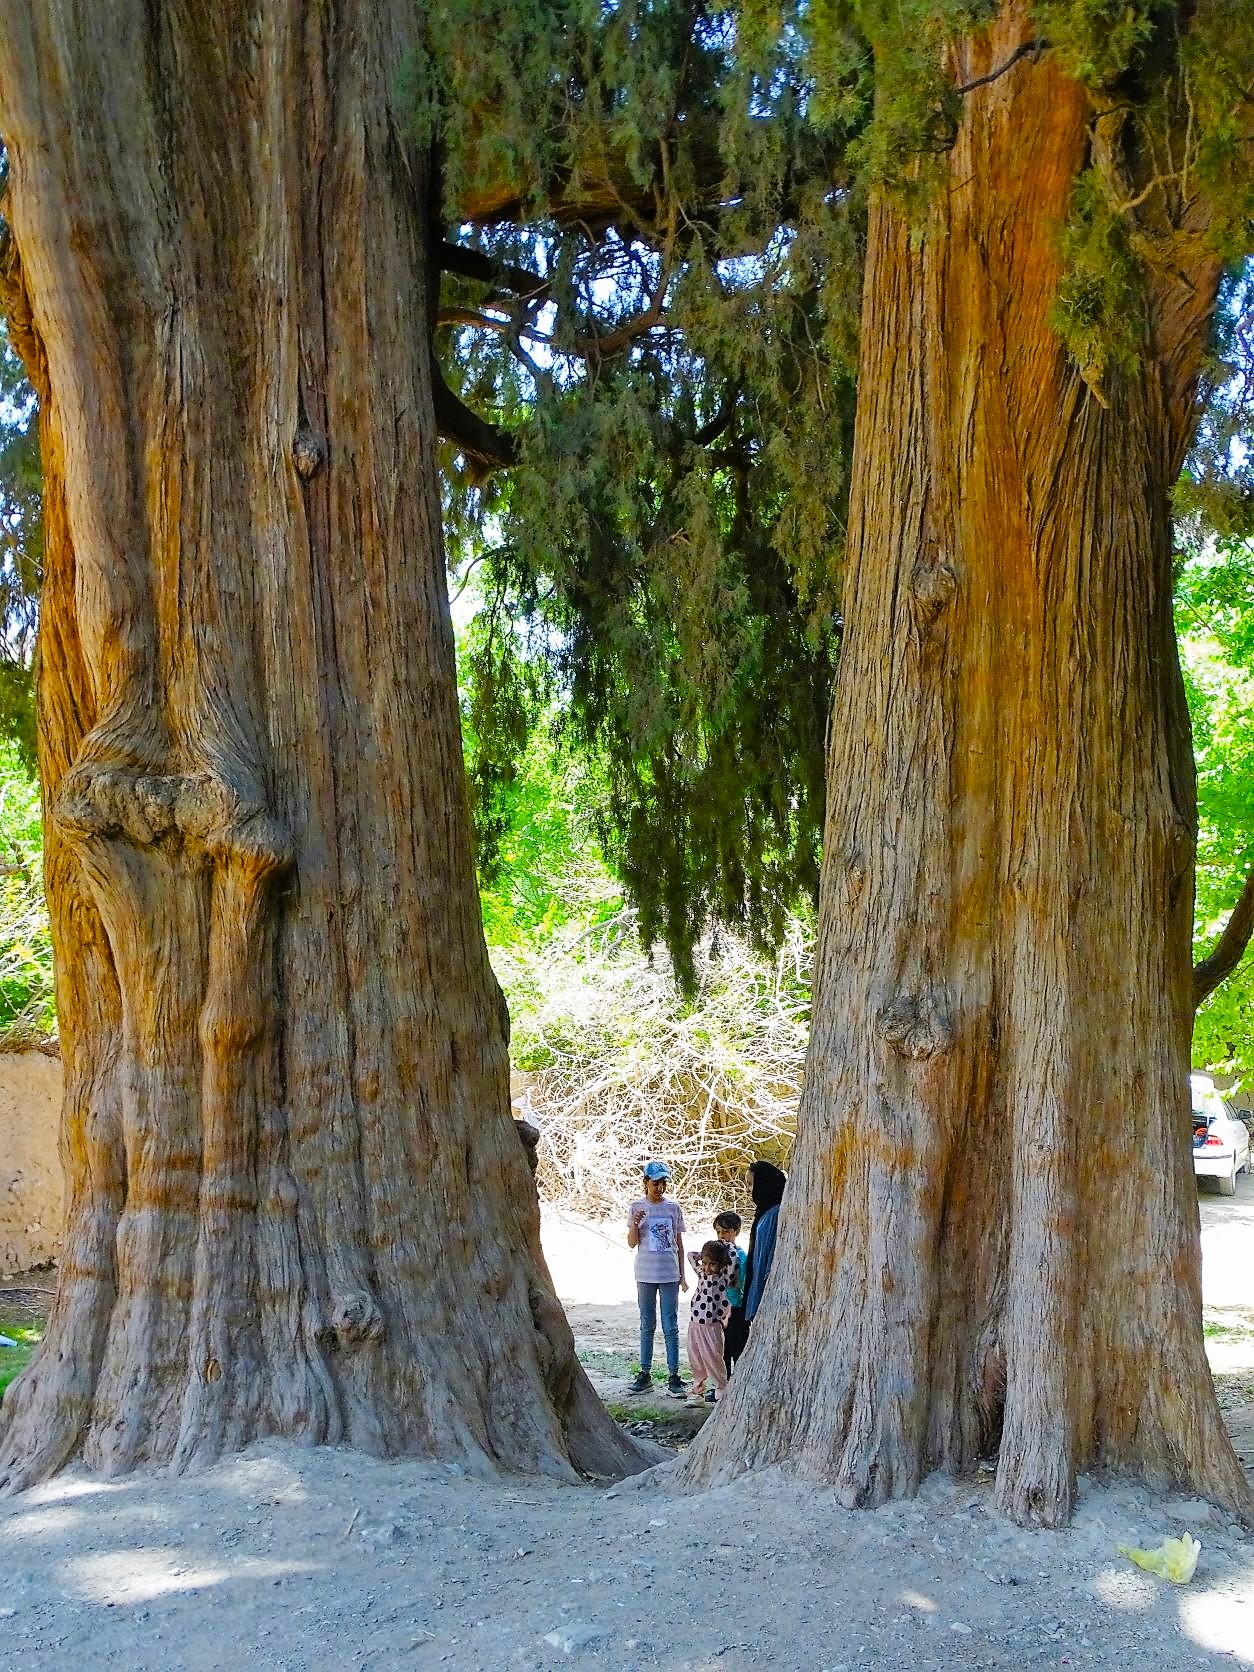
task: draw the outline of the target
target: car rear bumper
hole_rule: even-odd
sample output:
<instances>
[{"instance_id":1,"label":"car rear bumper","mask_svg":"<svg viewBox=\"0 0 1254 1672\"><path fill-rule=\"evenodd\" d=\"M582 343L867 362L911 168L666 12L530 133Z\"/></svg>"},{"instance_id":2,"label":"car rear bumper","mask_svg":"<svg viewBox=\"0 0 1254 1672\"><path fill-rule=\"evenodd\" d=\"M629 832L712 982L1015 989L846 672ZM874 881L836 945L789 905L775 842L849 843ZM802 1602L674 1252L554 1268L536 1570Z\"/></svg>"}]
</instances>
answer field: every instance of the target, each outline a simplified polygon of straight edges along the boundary
<instances>
[{"instance_id":1,"label":"car rear bumper","mask_svg":"<svg viewBox=\"0 0 1254 1672\"><path fill-rule=\"evenodd\" d=\"M1194 1154L1194 1163L1195 1175L1199 1177L1225 1177L1231 1172L1234 1160L1234 1152L1230 1150L1222 1151L1217 1150L1204 1155Z\"/></svg>"}]
</instances>

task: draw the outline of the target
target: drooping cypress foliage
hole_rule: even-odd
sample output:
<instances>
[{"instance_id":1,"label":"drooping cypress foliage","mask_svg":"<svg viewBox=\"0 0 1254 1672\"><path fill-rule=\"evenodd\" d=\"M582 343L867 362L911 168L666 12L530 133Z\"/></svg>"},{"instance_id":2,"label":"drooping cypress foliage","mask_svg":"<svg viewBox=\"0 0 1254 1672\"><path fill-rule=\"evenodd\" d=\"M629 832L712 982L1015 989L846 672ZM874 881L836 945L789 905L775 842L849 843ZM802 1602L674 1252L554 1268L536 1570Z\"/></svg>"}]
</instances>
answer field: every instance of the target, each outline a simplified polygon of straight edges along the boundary
<instances>
[{"instance_id":1,"label":"drooping cypress foliage","mask_svg":"<svg viewBox=\"0 0 1254 1672\"><path fill-rule=\"evenodd\" d=\"M437 340L447 385L488 427L450 403L450 514L497 623L473 669L480 749L472 763L482 813L526 730L518 661L537 657L564 695L570 740L602 759L608 786L605 844L639 905L645 939L663 938L683 974L693 940L709 920L743 924L769 944L790 901L814 890L821 825L824 715L840 630L841 559L852 439L867 190L886 189L923 228L971 88L953 76L948 44L995 15L992 4L675 5L473 5L453 0L432 10L425 52L409 73L415 120L440 139L450 256ZM1231 370L1247 349L1249 298L1236 276L1248 241L1250 181L1239 69L1251 29L1244 7L1112 6L1079 0L1038 7L1016 62L1049 56L1084 84L1093 111L1087 157L1058 237L1065 264L1054 302L1054 325L1097 402L1146 351L1148 289L1171 266L1175 223L1190 203L1188 235L1209 239L1234 266L1228 304L1220 308L1189 502L1230 518L1248 496L1247 463L1230 445L1250 407ZM1208 207L1196 230L1198 186Z\"/></svg>"},{"instance_id":2,"label":"drooping cypress foliage","mask_svg":"<svg viewBox=\"0 0 1254 1672\"><path fill-rule=\"evenodd\" d=\"M441 8L428 60L414 72L414 105L444 140L444 188L457 273L446 284L439 346L446 377L464 403L501 424L495 443L514 468L484 480L484 458L465 434L448 501L494 620L526 623L530 634L496 633L474 667L479 737L518 736L518 658L539 656L562 695L568 741L600 759L607 787L604 844L638 905L645 940L662 939L685 976L693 943L709 920L745 925L763 942L778 936L788 904L815 891L823 801L823 736L838 630L839 571L852 419L860 210L840 158L850 132L866 119L865 93L820 124L809 110L801 40L764 31L750 71L742 19L706 5L551 6ZM498 761L488 746L471 763L482 803Z\"/></svg>"}]
</instances>

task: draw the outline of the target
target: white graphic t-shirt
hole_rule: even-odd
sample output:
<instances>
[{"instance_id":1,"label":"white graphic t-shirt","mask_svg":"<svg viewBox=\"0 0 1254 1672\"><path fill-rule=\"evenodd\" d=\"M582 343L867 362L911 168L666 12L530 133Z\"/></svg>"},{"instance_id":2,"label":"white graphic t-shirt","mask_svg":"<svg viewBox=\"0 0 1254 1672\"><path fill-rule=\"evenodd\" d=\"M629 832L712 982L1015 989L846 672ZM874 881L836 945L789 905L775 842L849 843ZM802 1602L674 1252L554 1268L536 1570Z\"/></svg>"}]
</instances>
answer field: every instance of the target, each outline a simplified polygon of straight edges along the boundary
<instances>
[{"instance_id":1,"label":"white graphic t-shirt","mask_svg":"<svg viewBox=\"0 0 1254 1672\"><path fill-rule=\"evenodd\" d=\"M634 1274L638 1283L670 1283L679 1281L678 1238L686 1228L682 1212L677 1203L666 1199L655 1204L641 1197L630 1205L628 1220L629 1226L637 1213L643 1211L645 1217L639 1229L639 1242L636 1250Z\"/></svg>"}]
</instances>

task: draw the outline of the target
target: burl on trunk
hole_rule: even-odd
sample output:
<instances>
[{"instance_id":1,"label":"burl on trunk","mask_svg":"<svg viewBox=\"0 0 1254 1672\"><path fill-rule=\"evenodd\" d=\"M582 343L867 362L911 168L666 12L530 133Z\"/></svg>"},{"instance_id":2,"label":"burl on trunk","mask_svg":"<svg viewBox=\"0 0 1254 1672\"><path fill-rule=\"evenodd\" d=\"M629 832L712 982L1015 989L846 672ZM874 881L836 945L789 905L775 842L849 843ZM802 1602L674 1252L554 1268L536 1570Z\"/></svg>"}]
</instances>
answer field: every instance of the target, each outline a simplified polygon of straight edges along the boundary
<instances>
[{"instance_id":1,"label":"burl on trunk","mask_svg":"<svg viewBox=\"0 0 1254 1672\"><path fill-rule=\"evenodd\" d=\"M111 1472L146 1462L186 1468L267 1433L349 1443L381 1454L480 1455L510 1467L611 1472L639 1463L584 1380L540 1253L533 1182L508 1113L507 1023L482 940L471 858L443 566L429 356L432 291L427 168L392 100L420 18L410 0L242 0L212 7L43 0L8 9L0 39L0 122L12 168L9 205L27 311L14 328L41 395L49 531L39 681L49 887L66 1086L62 1143L70 1196L58 1292L45 1344L0 1415L0 1487L19 1488L76 1454Z\"/></svg>"},{"instance_id":2,"label":"burl on trunk","mask_svg":"<svg viewBox=\"0 0 1254 1672\"><path fill-rule=\"evenodd\" d=\"M871 205L843 650L834 705L813 1033L794 1164L771 1291L725 1405L690 1453L684 1478L705 1483L776 1462L836 1483L851 1505L911 1494L931 1466L962 1470L996 1453L996 1501L1016 1519L1054 1525L1068 1516L1077 1469L1110 1466L1249 1509L1249 1494L1220 1420L1202 1343L1197 1200L1189 1152L1190 937L1195 806L1188 722L1172 630L1169 494L1193 428L1195 383L1216 294L1219 264L1195 235L1149 280L1151 325L1144 366L1094 393L1069 363L1050 319L1059 281L1058 235L1089 148L1119 145L1119 114L1097 120L1087 95L1046 54L970 92L922 237L882 193ZM1014 7L955 52L954 80L973 81L1006 62L1032 35L1024 10Z\"/></svg>"}]
</instances>

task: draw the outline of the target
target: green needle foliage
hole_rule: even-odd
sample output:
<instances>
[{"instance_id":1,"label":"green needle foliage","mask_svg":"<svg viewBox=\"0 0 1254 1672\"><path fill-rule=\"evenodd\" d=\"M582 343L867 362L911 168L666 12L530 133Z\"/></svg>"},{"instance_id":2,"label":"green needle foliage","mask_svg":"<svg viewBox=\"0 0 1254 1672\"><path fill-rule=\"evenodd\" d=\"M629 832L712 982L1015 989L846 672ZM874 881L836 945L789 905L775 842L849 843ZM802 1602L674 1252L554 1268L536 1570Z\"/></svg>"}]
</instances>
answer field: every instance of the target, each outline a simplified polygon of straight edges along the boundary
<instances>
[{"instance_id":1,"label":"green needle foliage","mask_svg":"<svg viewBox=\"0 0 1254 1672\"><path fill-rule=\"evenodd\" d=\"M488 264L487 276L454 261L438 341L448 384L501 431L512 469L490 478L483 454L453 450L448 508L456 546L470 553L494 617L529 629L496 636L477 705L482 813L505 754L526 744L527 716L558 700L566 743L594 761L606 787L602 842L637 908L645 943L662 940L687 981L693 945L712 922L741 928L768 949L816 880L823 802L823 727L840 635L840 573L852 443L867 192L894 192L925 230L937 159L951 145L964 109L945 45L993 16L988 0L740 0L739 4L580 0L445 0L432 8L427 55L409 70L416 126L440 145L449 237ZM1233 265L1191 480L1189 514L1232 524L1249 501L1248 464L1232 444L1251 408L1233 364L1252 364L1243 335L1252 313L1241 272L1254 204L1246 72L1254 65L1254 11L1232 0L1195 8L1165 0L1049 0L1035 8L1034 57L1048 53L1087 87L1095 116L1091 152L1060 239L1065 268L1054 315L1059 334L1094 392L1133 369L1147 348L1146 297L1199 190L1209 205L1206 236ZM530 707L518 700L526 660L548 672Z\"/></svg>"},{"instance_id":2,"label":"green needle foliage","mask_svg":"<svg viewBox=\"0 0 1254 1672\"><path fill-rule=\"evenodd\" d=\"M475 458L451 469L449 525L475 565L492 623L527 621L526 636L489 628L471 668L476 731L471 777L488 873L497 833L488 809L502 749L525 743L526 716L559 699L565 742L593 762L606 791L599 828L604 850L638 906L644 941L663 940L686 981L693 947L709 920L739 925L768 945L781 935L789 906L815 890L823 804L823 735L838 632L839 575L853 409L861 207L838 176L847 127L866 120L866 83L822 124L809 119L798 38L763 31L756 68L747 67L732 15L699 5L449 6L413 85L417 117L442 137L450 218L471 203L486 205L461 240L497 266L535 275L514 297L456 275L445 294L444 373L462 398L512 431L515 468L485 483ZM493 186L503 176L518 182L514 218L499 226ZM526 662L548 673L542 690L521 669Z\"/></svg>"}]
</instances>

